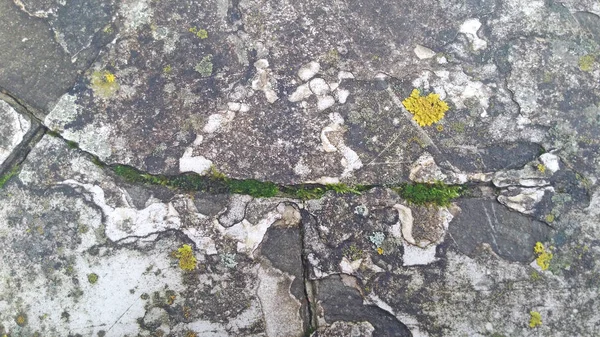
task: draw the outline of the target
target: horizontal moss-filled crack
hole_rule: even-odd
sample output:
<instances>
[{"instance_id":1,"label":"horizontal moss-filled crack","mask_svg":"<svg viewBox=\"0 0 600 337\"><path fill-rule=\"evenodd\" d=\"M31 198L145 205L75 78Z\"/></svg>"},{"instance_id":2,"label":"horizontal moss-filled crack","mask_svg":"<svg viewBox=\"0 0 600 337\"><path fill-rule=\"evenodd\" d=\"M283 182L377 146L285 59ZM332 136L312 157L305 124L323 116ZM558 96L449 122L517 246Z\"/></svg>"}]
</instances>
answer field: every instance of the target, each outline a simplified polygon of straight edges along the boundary
<instances>
[{"instance_id":1,"label":"horizontal moss-filled crack","mask_svg":"<svg viewBox=\"0 0 600 337\"><path fill-rule=\"evenodd\" d=\"M159 174L155 175L144 172L130 166L117 164L105 166L118 176L129 183L144 184L162 186L184 191L200 191L215 194L243 194L258 198L284 197L304 200L317 199L331 191L338 194L358 194L376 187L388 187L395 191L404 199L413 204L424 205L428 204L446 206L454 199L462 195L466 188L462 186L452 186L437 182L433 184L419 183L404 183L391 186L373 185L347 185L342 183L334 184L314 184L280 185L271 182L252 179L232 179L213 169L209 175L204 176L193 173L188 173L172 176ZM97 158L93 161L98 165L104 166Z\"/></svg>"}]
</instances>

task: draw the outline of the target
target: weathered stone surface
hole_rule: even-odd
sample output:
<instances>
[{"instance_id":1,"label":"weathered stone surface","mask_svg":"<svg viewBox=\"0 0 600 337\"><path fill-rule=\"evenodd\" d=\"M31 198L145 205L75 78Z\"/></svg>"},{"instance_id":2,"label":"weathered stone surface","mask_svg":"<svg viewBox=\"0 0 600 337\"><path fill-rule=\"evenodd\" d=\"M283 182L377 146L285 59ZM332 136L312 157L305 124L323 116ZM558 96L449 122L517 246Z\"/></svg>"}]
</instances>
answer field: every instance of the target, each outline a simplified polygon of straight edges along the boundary
<instances>
[{"instance_id":1,"label":"weathered stone surface","mask_svg":"<svg viewBox=\"0 0 600 337\"><path fill-rule=\"evenodd\" d=\"M1 0L0 6L0 179L0 336L512 336L595 336L600 330L597 302L600 276L600 193L598 189L600 146L600 6L593 0L540 1L380 1L376 2L240 0L159 1ZM229 183L255 184L231 179L257 179L312 196L309 200L189 191L164 182L184 178L184 172L193 172ZM437 94L450 108L434 126L420 126L401 102L416 88L422 95ZM442 205L414 204L404 182L458 184L463 195ZM127 179L127 167L110 165L123 164L140 169L138 179ZM529 320L540 315L542 325ZM444 193L430 187L425 193Z\"/></svg>"},{"instance_id":2,"label":"weathered stone surface","mask_svg":"<svg viewBox=\"0 0 600 337\"><path fill-rule=\"evenodd\" d=\"M51 109L61 96L71 89L79 73L86 68L102 46L109 42L112 34L100 30L110 22L112 7L111 2L97 1L39 2L29 6L18 1L1 1L0 6L0 64L0 88L2 92L18 99L32 108L38 118L42 118Z\"/></svg>"},{"instance_id":3,"label":"weathered stone surface","mask_svg":"<svg viewBox=\"0 0 600 337\"><path fill-rule=\"evenodd\" d=\"M219 224L219 214L206 215L199 212L191 196L142 186L132 187L108 175L77 150L67 148L61 139L46 136L29 155L18 176L11 179L0 192L0 236L3 261L0 265L0 272L9 282L3 282L1 292L6 295L0 320L0 332L15 335L30 335L36 332L46 335L66 335L75 333L90 335L104 332L109 337L163 332L172 335L182 335L190 331L200 335L302 335L305 329L306 303L303 287L299 236L296 232L296 252L292 259L277 261L268 252L263 256L257 249L269 227L280 219L288 218L285 205L278 208L280 201L269 201L255 225L242 217L237 225L228 228ZM179 268L175 254L183 244L190 244L198 261L194 271L186 272ZM20 326L14 318L22 314L27 315L27 324ZM196 200L209 199L213 197L199 194Z\"/></svg>"}]
</instances>

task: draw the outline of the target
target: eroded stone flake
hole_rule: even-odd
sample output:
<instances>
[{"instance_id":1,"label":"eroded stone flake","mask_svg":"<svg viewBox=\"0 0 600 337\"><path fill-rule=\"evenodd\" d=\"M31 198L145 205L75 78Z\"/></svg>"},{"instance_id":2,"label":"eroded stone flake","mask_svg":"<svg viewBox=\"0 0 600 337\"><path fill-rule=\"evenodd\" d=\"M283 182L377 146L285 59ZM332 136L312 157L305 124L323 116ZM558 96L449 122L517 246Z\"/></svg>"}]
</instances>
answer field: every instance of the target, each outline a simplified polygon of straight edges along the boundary
<instances>
[{"instance_id":1,"label":"eroded stone flake","mask_svg":"<svg viewBox=\"0 0 600 337\"><path fill-rule=\"evenodd\" d=\"M4 162L15 148L22 140L24 135L26 134L30 127L30 121L18 113L9 105L5 102L0 100L0 119L2 122L0 125L0 165Z\"/></svg>"}]
</instances>

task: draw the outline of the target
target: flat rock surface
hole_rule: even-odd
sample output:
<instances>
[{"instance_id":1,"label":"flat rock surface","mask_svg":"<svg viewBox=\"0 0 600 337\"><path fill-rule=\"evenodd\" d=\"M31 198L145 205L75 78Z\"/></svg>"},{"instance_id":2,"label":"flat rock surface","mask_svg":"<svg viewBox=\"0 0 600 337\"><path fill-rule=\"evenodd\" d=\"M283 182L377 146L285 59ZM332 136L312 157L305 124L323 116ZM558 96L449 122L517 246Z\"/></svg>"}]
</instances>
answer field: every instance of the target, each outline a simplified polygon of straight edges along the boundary
<instances>
[{"instance_id":1,"label":"flat rock surface","mask_svg":"<svg viewBox=\"0 0 600 337\"><path fill-rule=\"evenodd\" d=\"M600 5L592 0L544 1L380 1L376 2L231 0L167 1L0 0L0 321L0 336L521 336L594 336L600 333L599 287L600 265L600 161ZM422 125L404 101L416 91L428 100L422 110L448 105L448 110L431 125Z\"/></svg>"}]
</instances>

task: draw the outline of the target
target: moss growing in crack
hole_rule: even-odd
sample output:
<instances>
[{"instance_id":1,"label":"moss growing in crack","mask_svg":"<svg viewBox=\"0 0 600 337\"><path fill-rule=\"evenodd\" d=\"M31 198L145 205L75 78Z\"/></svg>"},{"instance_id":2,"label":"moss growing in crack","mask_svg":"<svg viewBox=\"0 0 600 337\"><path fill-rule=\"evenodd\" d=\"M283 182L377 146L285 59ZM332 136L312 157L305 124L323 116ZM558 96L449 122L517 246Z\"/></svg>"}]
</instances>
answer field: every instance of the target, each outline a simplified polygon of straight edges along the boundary
<instances>
[{"instance_id":1,"label":"moss growing in crack","mask_svg":"<svg viewBox=\"0 0 600 337\"><path fill-rule=\"evenodd\" d=\"M323 185L313 184L308 184L281 186L272 182L249 179L238 180L229 178L215 168L211 169L208 175L202 176L194 173L190 173L174 176L148 174L127 165L112 165L110 167L114 173L128 182L141 184L158 185L185 191L200 191L210 193L228 193L249 195L256 198L286 197L304 200L317 199L323 197L329 190L339 194L359 194L374 187L369 185L348 185L340 183ZM461 195L465 192L461 186L449 186L439 182L434 184L416 183L390 187L406 200L415 204L432 204L442 206L448 205L451 200ZM95 157L95 163L101 167L105 166Z\"/></svg>"},{"instance_id":2,"label":"moss growing in crack","mask_svg":"<svg viewBox=\"0 0 600 337\"><path fill-rule=\"evenodd\" d=\"M79 144L77 142L69 140L66 140L67 146L72 149L77 149L79 148Z\"/></svg>"},{"instance_id":3,"label":"moss growing in crack","mask_svg":"<svg viewBox=\"0 0 600 337\"><path fill-rule=\"evenodd\" d=\"M18 174L19 168L18 166L14 166L10 171L0 177L0 188L2 188L10 179Z\"/></svg>"},{"instance_id":4,"label":"moss growing in crack","mask_svg":"<svg viewBox=\"0 0 600 337\"><path fill-rule=\"evenodd\" d=\"M299 185L284 187L282 190L283 194L297 199L304 200L317 199L322 197L326 192L325 188L314 185L306 185Z\"/></svg>"},{"instance_id":5,"label":"moss growing in crack","mask_svg":"<svg viewBox=\"0 0 600 337\"><path fill-rule=\"evenodd\" d=\"M431 204L441 206L445 206L449 205L451 200L457 198L463 193L463 189L459 186L450 186L440 182L432 184L421 183L405 184L396 188L391 188L395 191L404 199L411 203L418 205L424 205Z\"/></svg>"},{"instance_id":6,"label":"moss growing in crack","mask_svg":"<svg viewBox=\"0 0 600 337\"><path fill-rule=\"evenodd\" d=\"M261 197L265 198L277 196L279 192L279 187L275 184L271 182L264 182L256 180L251 179L241 180L231 180L227 179L225 181L228 187L230 193L239 194L244 194L249 195L255 197Z\"/></svg>"}]
</instances>

